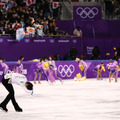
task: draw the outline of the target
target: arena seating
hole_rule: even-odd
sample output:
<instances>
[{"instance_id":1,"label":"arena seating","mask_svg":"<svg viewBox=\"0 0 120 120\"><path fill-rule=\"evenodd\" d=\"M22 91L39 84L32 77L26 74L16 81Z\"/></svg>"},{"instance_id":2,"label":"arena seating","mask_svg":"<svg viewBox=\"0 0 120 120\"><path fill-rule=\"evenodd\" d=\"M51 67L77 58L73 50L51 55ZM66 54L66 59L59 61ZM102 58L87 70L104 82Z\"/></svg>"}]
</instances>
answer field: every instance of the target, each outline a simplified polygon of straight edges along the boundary
<instances>
[{"instance_id":1,"label":"arena seating","mask_svg":"<svg viewBox=\"0 0 120 120\"><path fill-rule=\"evenodd\" d=\"M2 0L0 4L1 5L0 18L0 34L8 34L15 35L16 30L21 27L23 27L25 30L27 26L28 27L36 27L36 31L34 32L37 32L37 27L35 26L43 25L44 35L55 35L59 34L57 31L57 29L55 21L57 18L58 20L61 13L61 6L60 2L51 2L48 0L40 1L42 0L32 0L32 2L30 3L31 0L27 0L27 2L23 0L11 0L7 2L6 0Z\"/></svg>"}]
</instances>

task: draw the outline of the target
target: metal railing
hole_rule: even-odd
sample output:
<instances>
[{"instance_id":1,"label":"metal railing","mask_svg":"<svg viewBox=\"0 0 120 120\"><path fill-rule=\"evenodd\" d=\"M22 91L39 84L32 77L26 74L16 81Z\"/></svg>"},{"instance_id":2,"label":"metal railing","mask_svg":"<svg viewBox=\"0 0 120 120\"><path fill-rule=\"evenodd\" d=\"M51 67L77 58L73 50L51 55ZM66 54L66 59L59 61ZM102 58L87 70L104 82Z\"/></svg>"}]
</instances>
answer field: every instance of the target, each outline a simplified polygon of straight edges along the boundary
<instances>
[{"instance_id":1,"label":"metal railing","mask_svg":"<svg viewBox=\"0 0 120 120\"><path fill-rule=\"evenodd\" d=\"M79 37L72 35L59 35L61 36L57 35L51 35L53 36L47 35L42 36L34 35L31 35L27 36L24 37L32 37L34 38L35 37L44 38L42 37L51 38L74 38L74 37L78 38L82 38L83 37ZM14 35L8 34L0 34L0 37L16 37Z\"/></svg>"}]
</instances>

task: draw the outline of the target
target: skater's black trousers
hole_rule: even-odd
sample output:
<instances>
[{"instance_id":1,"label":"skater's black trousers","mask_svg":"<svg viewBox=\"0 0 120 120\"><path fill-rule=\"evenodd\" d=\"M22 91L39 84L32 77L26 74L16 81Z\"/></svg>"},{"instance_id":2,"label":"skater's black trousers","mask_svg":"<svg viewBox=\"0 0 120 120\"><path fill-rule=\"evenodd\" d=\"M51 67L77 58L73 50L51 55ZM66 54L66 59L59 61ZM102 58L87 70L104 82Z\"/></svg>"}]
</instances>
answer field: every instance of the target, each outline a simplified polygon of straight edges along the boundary
<instances>
[{"instance_id":1,"label":"skater's black trousers","mask_svg":"<svg viewBox=\"0 0 120 120\"><path fill-rule=\"evenodd\" d=\"M15 99L13 86L12 85L12 84L7 82L9 82L9 79L4 79L4 75L2 79L2 83L9 93L2 103L1 102L1 106L6 107L6 106L11 99L13 105L15 109L15 110L19 110L20 107L18 105Z\"/></svg>"}]
</instances>

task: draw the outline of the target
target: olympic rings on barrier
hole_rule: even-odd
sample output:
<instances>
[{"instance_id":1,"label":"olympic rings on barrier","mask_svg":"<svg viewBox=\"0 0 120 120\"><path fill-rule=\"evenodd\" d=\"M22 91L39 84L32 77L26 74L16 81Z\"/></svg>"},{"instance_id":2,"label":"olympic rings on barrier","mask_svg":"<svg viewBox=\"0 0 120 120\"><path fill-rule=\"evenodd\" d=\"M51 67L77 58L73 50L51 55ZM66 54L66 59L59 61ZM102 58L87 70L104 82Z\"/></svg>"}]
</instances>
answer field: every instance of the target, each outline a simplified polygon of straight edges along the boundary
<instances>
[{"instance_id":1,"label":"olympic rings on barrier","mask_svg":"<svg viewBox=\"0 0 120 120\"><path fill-rule=\"evenodd\" d=\"M95 7L91 8L87 7L83 8L82 7L79 7L76 9L76 13L82 18L87 18L87 17L89 18L93 18L97 15L99 10L97 10L99 9Z\"/></svg>"},{"instance_id":2,"label":"olympic rings on barrier","mask_svg":"<svg viewBox=\"0 0 120 120\"><path fill-rule=\"evenodd\" d=\"M70 77L71 77L71 76L75 70L75 67L72 65L68 65L70 66L66 65L63 66L61 65L58 66L58 71L62 77L67 77L65 76Z\"/></svg>"}]
</instances>

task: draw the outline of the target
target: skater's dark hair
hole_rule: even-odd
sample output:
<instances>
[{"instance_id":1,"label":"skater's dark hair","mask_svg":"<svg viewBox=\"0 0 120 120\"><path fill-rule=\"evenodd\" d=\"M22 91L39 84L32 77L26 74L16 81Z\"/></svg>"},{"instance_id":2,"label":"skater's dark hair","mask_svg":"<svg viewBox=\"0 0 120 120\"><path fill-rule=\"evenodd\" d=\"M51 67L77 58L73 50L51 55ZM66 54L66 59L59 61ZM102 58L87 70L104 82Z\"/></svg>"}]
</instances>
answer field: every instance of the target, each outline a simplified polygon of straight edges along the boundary
<instances>
[{"instance_id":1,"label":"skater's dark hair","mask_svg":"<svg viewBox=\"0 0 120 120\"><path fill-rule=\"evenodd\" d=\"M3 60L4 64L6 62L4 58Z\"/></svg>"},{"instance_id":2,"label":"skater's dark hair","mask_svg":"<svg viewBox=\"0 0 120 120\"><path fill-rule=\"evenodd\" d=\"M101 64L104 64L102 61Z\"/></svg>"},{"instance_id":3,"label":"skater's dark hair","mask_svg":"<svg viewBox=\"0 0 120 120\"><path fill-rule=\"evenodd\" d=\"M42 57L43 62L45 59L45 57Z\"/></svg>"},{"instance_id":4,"label":"skater's dark hair","mask_svg":"<svg viewBox=\"0 0 120 120\"><path fill-rule=\"evenodd\" d=\"M46 56L44 59L48 59Z\"/></svg>"},{"instance_id":5,"label":"skater's dark hair","mask_svg":"<svg viewBox=\"0 0 120 120\"><path fill-rule=\"evenodd\" d=\"M22 60L20 59L24 58L24 56L20 56L19 60Z\"/></svg>"},{"instance_id":6,"label":"skater's dark hair","mask_svg":"<svg viewBox=\"0 0 120 120\"><path fill-rule=\"evenodd\" d=\"M0 60L4 60L3 59L0 55Z\"/></svg>"},{"instance_id":7,"label":"skater's dark hair","mask_svg":"<svg viewBox=\"0 0 120 120\"><path fill-rule=\"evenodd\" d=\"M82 60L83 60L83 57L81 55L79 59Z\"/></svg>"},{"instance_id":8,"label":"skater's dark hair","mask_svg":"<svg viewBox=\"0 0 120 120\"><path fill-rule=\"evenodd\" d=\"M40 58L39 61L42 62L43 60L43 58Z\"/></svg>"},{"instance_id":9,"label":"skater's dark hair","mask_svg":"<svg viewBox=\"0 0 120 120\"><path fill-rule=\"evenodd\" d=\"M44 59L45 63L48 59L46 56Z\"/></svg>"},{"instance_id":10,"label":"skater's dark hair","mask_svg":"<svg viewBox=\"0 0 120 120\"><path fill-rule=\"evenodd\" d=\"M29 82L26 82L27 86L26 86L28 90L33 90L33 84Z\"/></svg>"},{"instance_id":11,"label":"skater's dark hair","mask_svg":"<svg viewBox=\"0 0 120 120\"><path fill-rule=\"evenodd\" d=\"M52 58L52 61L54 59L53 56L48 56Z\"/></svg>"}]
</instances>

